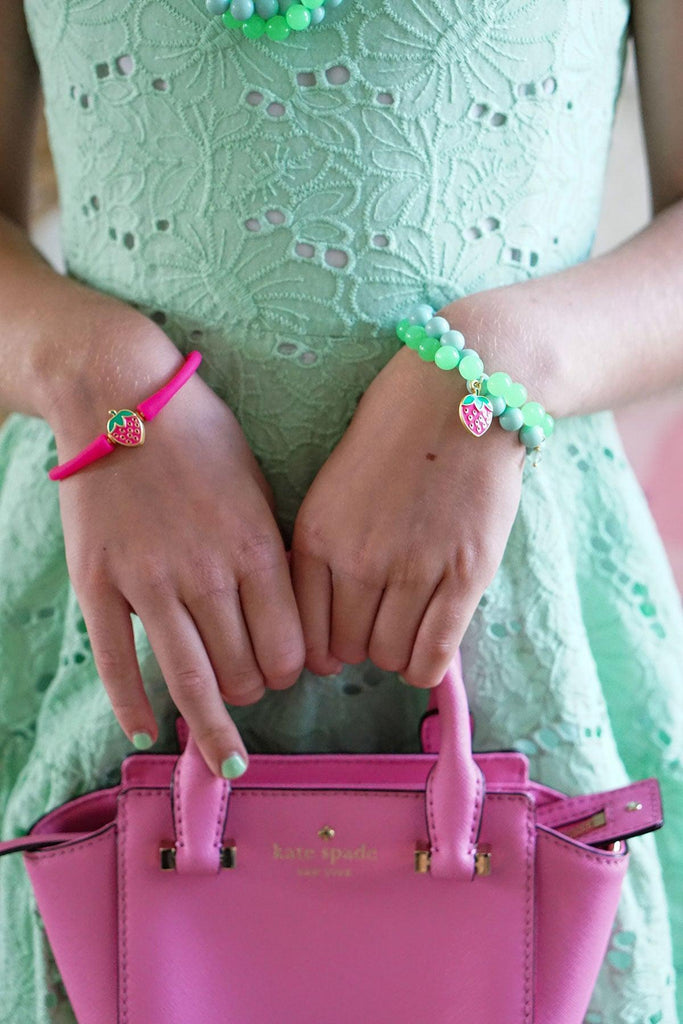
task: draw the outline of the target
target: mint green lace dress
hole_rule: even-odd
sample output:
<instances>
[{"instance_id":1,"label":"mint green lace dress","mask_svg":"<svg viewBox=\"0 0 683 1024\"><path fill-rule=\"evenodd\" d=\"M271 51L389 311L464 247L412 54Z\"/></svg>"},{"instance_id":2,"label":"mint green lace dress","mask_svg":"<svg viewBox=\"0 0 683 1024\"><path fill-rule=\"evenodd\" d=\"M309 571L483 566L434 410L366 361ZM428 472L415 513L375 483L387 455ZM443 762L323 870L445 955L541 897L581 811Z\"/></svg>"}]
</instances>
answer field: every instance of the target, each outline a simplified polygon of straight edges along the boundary
<instances>
[{"instance_id":1,"label":"mint green lace dress","mask_svg":"<svg viewBox=\"0 0 683 1024\"><path fill-rule=\"evenodd\" d=\"M58 176L67 273L126 301L160 324L183 353L197 346L205 356L199 373L234 411L273 488L287 545L298 508L316 473L345 430L361 393L399 347L393 325L418 300L439 306L467 293L550 273L590 257L616 100L621 83L629 10L627 0L347 0L318 27L279 43L247 40L207 15L203 0L24 0L27 21L42 75L51 143ZM623 452L610 412L560 421L540 467L526 470L521 504L499 571L480 602L461 644L477 749L515 748L528 754L532 777L571 793L595 791L654 774L661 780L667 820L663 831L632 840L630 872L586 1024L677 1024L675 960L683 968L681 856L683 614L672 575L646 503ZM0 431L0 837L18 837L48 808L118 780L120 760L132 750L114 717L92 660L86 629L66 571L57 486L45 473L56 460L54 437L44 421L15 413ZM304 671L294 687L234 712L250 751L417 751L417 726L428 695L367 662L325 679ZM6 1024L74 1021L19 856L0 859L0 1020ZM174 708L139 620L134 620L142 673L161 728L157 751L175 751Z\"/></svg>"}]
</instances>

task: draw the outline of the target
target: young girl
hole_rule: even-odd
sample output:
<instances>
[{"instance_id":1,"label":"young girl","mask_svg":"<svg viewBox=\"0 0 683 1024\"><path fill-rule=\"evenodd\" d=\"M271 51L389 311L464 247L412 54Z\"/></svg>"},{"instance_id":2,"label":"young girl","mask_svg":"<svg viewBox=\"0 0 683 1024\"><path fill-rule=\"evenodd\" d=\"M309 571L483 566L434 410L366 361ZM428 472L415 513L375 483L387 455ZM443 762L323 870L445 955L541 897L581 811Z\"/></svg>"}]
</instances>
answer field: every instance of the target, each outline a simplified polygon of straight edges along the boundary
<instances>
[{"instance_id":1,"label":"young girl","mask_svg":"<svg viewBox=\"0 0 683 1024\"><path fill-rule=\"evenodd\" d=\"M681 129L683 9L672 0L341 0L320 23L278 40L228 27L197 0L13 0L7 0L0 46L0 404L15 411L0 431L0 836L20 836L49 808L118 780L121 761L134 747L176 752L174 717L183 714L213 772L237 776L253 751L417 751L419 715L460 645L478 751L515 748L529 755L531 777L567 792L594 792L655 774L663 789L666 823L662 832L634 839L621 906L585 1024L676 1024L676 961L683 960L683 921L680 892L683 617L668 562L608 410L683 383L683 133ZM419 304L430 304L481 356L486 372L505 371L557 420L537 468L514 432L495 424L479 439L462 428L456 406L467 393L463 378L422 360L396 337L395 325ZM0 860L0 1019L7 1024L73 1020L19 856ZM628 31L635 37L653 200L652 224L609 254L589 260ZM167 381L195 347L202 366L149 427L144 447L114 453L57 484L46 473L102 433L108 408L132 408ZM66 275L56 274L27 239L27 187L39 72L59 187Z\"/></svg>"}]
</instances>

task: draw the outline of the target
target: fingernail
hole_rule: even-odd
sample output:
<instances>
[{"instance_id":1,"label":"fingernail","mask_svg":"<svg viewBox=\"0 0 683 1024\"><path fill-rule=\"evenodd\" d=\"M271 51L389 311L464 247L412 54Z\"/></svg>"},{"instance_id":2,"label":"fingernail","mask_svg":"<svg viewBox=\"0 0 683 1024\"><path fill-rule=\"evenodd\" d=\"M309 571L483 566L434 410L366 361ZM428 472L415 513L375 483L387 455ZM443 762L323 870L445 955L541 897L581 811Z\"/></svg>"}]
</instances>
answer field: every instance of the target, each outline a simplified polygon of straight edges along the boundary
<instances>
[{"instance_id":1,"label":"fingernail","mask_svg":"<svg viewBox=\"0 0 683 1024\"><path fill-rule=\"evenodd\" d=\"M236 778L243 774L246 770L246 764L240 753L234 753L224 760L221 765L221 773L224 778Z\"/></svg>"},{"instance_id":2,"label":"fingernail","mask_svg":"<svg viewBox=\"0 0 683 1024\"><path fill-rule=\"evenodd\" d=\"M135 747L139 750L144 750L149 748L153 742L151 735L145 731L133 733L132 741Z\"/></svg>"}]
</instances>

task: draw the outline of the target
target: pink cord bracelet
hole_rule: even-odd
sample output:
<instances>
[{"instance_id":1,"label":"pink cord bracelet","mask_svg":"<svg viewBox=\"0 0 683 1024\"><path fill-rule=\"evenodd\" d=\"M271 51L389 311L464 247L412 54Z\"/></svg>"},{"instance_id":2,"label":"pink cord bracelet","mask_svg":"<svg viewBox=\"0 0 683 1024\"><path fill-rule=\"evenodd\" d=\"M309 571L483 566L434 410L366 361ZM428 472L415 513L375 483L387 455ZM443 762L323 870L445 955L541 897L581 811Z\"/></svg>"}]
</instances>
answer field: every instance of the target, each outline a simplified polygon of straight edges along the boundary
<instances>
[{"instance_id":1,"label":"pink cord bracelet","mask_svg":"<svg viewBox=\"0 0 683 1024\"><path fill-rule=\"evenodd\" d=\"M202 361L202 354L195 350L189 353L179 371L161 388L140 403L135 411L124 409L119 411L109 410L106 432L100 435L73 458L48 470L48 476L53 480L62 480L95 461L111 453L117 444L126 447L135 447L143 444L145 437L144 423L153 419L168 402L189 379Z\"/></svg>"}]
</instances>

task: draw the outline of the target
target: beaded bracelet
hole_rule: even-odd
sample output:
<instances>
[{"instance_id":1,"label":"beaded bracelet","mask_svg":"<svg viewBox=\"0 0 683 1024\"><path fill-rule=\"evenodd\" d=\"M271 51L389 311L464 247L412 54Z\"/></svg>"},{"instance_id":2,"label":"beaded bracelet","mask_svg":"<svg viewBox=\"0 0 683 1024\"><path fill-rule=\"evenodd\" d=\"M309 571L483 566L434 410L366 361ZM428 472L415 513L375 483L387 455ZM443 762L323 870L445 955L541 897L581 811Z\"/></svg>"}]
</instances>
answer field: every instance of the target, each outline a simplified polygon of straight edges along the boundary
<instances>
[{"instance_id":1,"label":"beaded bracelet","mask_svg":"<svg viewBox=\"0 0 683 1024\"><path fill-rule=\"evenodd\" d=\"M324 20L326 11L338 7L343 0L205 0L207 11L211 14L220 16L225 27L240 29L247 38L256 39L264 35L275 41L281 41L287 38L292 30L301 31L319 24Z\"/></svg>"},{"instance_id":2,"label":"beaded bracelet","mask_svg":"<svg viewBox=\"0 0 683 1024\"><path fill-rule=\"evenodd\" d=\"M475 350L465 347L465 338L461 332L453 329L444 317L436 316L433 308L425 303L418 306L398 323L395 333L408 347L414 349L424 361L433 362L443 370L457 369L466 382L469 394L460 401L459 410L461 422L475 437L486 433L495 415L503 428L508 431L517 431L520 442L525 445L528 454L532 451L536 452L535 466L538 462L542 445L554 431L554 419L539 402L527 401L527 389L521 384L513 381L507 373L498 371L490 375L484 373L483 361Z\"/></svg>"}]
</instances>

